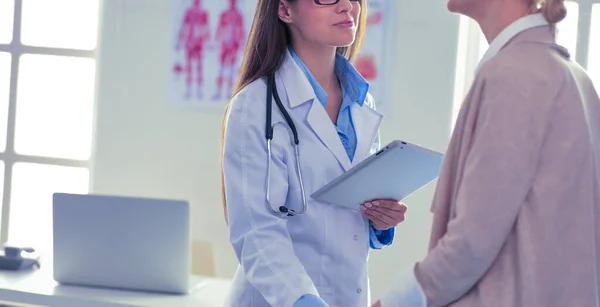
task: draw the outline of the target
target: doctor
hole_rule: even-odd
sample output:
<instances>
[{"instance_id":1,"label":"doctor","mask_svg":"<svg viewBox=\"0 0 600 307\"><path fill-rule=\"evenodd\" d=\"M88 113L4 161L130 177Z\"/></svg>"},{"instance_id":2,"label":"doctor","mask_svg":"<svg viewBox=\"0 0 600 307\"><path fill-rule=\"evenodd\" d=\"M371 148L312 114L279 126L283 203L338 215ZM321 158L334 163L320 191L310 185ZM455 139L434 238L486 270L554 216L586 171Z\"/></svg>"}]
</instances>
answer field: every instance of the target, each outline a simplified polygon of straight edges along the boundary
<instances>
[{"instance_id":1,"label":"doctor","mask_svg":"<svg viewBox=\"0 0 600 307\"><path fill-rule=\"evenodd\" d=\"M379 129L383 116L375 110L373 99L368 93L368 84L349 62L357 55L366 24L366 0L259 0L241 70L239 83L224 118L223 167L224 195L231 242L240 264L234 278L226 306L239 307L289 307L316 306L365 307L369 305L369 291L367 260L370 248L379 249L392 242L395 226L404 219L406 206L390 200L380 200L365 204L363 210L351 210L313 201L309 195L369 156L379 148Z\"/></svg>"},{"instance_id":2,"label":"doctor","mask_svg":"<svg viewBox=\"0 0 600 307\"><path fill-rule=\"evenodd\" d=\"M571 59L568 51L555 43L555 24L565 18L566 10L563 0L450 0L448 5L451 11L462 13L476 20L491 45L480 64L470 92L465 100L449 145L432 206L434 217L429 254L399 278L377 306L390 307L408 306L413 307L436 306L471 307L497 306L526 307L600 307L599 285L600 209L600 99L585 71Z\"/></svg>"}]
</instances>

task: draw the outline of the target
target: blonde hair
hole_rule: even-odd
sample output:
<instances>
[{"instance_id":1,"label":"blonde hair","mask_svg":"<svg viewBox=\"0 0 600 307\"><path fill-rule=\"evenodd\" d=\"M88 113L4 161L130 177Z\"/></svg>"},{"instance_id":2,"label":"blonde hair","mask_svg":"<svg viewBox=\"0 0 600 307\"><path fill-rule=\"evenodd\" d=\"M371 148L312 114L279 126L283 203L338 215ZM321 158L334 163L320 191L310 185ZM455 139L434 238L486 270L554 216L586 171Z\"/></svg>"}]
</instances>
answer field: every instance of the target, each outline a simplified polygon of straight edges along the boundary
<instances>
[{"instance_id":1,"label":"blonde hair","mask_svg":"<svg viewBox=\"0 0 600 307\"><path fill-rule=\"evenodd\" d=\"M566 5L565 4L565 0L534 0L533 7L533 11L540 11L548 22L552 24L556 24L561 21L566 17L567 13Z\"/></svg>"}]
</instances>

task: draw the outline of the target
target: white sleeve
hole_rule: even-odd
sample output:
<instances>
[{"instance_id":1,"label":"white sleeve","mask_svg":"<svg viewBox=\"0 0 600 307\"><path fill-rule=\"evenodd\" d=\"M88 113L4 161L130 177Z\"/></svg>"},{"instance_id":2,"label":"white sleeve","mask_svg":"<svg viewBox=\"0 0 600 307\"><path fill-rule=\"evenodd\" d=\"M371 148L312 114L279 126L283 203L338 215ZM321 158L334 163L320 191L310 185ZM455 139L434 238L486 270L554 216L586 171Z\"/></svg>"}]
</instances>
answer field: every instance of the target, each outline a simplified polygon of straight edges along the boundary
<instances>
[{"instance_id":1,"label":"white sleeve","mask_svg":"<svg viewBox=\"0 0 600 307\"><path fill-rule=\"evenodd\" d=\"M287 228L287 219L273 212L266 199L267 149L265 134L265 105L264 98L252 98L243 91L233 99L226 126L223 161L225 190L231 243L248 281L259 291L271 306L291 306L304 294L319 295L313 283L295 254ZM273 207L284 205L288 191L288 171L280 144L289 139L284 129L275 129L272 146L271 186L270 200Z\"/></svg>"}]
</instances>

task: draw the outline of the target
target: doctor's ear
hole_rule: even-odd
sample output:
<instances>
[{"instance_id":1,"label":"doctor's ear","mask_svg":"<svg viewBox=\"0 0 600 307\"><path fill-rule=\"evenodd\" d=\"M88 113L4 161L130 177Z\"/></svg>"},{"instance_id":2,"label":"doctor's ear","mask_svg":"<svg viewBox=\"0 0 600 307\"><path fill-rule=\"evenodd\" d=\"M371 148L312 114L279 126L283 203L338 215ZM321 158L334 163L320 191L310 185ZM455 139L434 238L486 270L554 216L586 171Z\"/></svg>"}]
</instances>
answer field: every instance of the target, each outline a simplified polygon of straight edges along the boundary
<instances>
[{"instance_id":1,"label":"doctor's ear","mask_svg":"<svg viewBox=\"0 0 600 307\"><path fill-rule=\"evenodd\" d=\"M291 23L292 21L291 16L290 7L288 2L284 0L280 0L279 2L278 15L279 19L285 23Z\"/></svg>"}]
</instances>

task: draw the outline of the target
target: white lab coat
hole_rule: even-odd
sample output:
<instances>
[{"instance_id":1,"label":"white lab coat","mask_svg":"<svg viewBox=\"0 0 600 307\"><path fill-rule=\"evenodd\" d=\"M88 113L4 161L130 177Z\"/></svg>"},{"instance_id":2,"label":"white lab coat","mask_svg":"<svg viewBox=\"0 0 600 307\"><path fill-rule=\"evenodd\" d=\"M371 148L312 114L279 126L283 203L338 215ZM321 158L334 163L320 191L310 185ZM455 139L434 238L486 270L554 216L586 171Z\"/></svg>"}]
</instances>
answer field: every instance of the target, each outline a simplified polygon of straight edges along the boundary
<instances>
[{"instance_id":1,"label":"white lab coat","mask_svg":"<svg viewBox=\"0 0 600 307\"><path fill-rule=\"evenodd\" d=\"M231 243L240 262L225 306L238 307L291 307L300 296L307 293L321 296L328 304L343 307L366 307L370 303L367 264L369 249L369 222L360 212L318 202L310 198L310 194L366 158L379 148L379 128L384 117L374 109L372 98L368 95L365 105L352 104L351 113L357 136L357 147L353 164L349 159L334 127L323 106L318 100L308 80L288 53L281 68L276 74L276 84L281 100L297 126L302 174L308 202L307 211L301 216L289 217L274 213L267 205L266 196L267 143L265 137L266 83L262 78L250 84L232 99L226 126L224 154L224 173ZM271 203L275 210L281 205L299 211L302 204L291 133L273 99L272 122L275 126L272 144Z\"/></svg>"}]
</instances>

